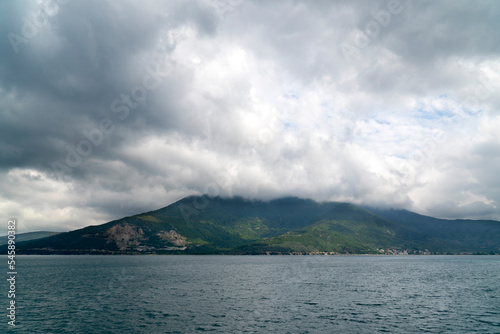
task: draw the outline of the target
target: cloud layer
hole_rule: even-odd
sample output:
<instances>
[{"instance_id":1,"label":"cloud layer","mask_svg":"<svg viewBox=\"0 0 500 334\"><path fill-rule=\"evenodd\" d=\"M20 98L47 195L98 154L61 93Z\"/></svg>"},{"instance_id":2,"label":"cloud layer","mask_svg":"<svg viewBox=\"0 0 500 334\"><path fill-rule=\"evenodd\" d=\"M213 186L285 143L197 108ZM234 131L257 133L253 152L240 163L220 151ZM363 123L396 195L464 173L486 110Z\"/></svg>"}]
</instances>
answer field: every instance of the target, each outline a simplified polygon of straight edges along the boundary
<instances>
[{"instance_id":1,"label":"cloud layer","mask_svg":"<svg viewBox=\"0 0 500 334\"><path fill-rule=\"evenodd\" d=\"M500 45L497 33L500 29L500 4L494 1L293 1L202 0L196 1L17 1L0 2L0 206L6 217L19 217L22 231L47 230L69 230L165 206L189 194L205 193L267 199L287 195L404 208L439 217L500 219Z\"/></svg>"}]
</instances>

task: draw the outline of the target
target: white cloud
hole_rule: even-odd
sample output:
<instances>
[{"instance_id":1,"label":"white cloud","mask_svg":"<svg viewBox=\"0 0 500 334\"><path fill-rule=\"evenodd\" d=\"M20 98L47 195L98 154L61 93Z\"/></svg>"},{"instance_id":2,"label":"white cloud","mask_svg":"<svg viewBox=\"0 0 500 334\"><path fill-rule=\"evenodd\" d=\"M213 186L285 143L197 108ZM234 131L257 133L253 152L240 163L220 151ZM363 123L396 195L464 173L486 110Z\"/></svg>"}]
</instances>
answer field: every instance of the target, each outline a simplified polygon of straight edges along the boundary
<instances>
[{"instance_id":1,"label":"white cloud","mask_svg":"<svg viewBox=\"0 0 500 334\"><path fill-rule=\"evenodd\" d=\"M193 1L136 3L92 2L68 4L60 8L44 31L15 55L8 41L1 42L0 83L1 152L0 205L2 211L25 222L26 230L67 230L162 207L186 195L213 191L215 183L220 194L267 198L289 195L405 208L442 217L500 218L499 150L500 66L498 60L500 49L495 37L499 21L487 13L499 6L495 3L402 2L403 9L351 60L345 58L340 46L351 37L353 27L361 29L374 18L370 11L387 8L387 2L320 1L316 2L244 1L231 7L220 7L222 1ZM110 118L116 127L72 173L67 181L53 179L52 161L64 162L66 145L75 145L84 138L81 130L96 127L103 118ZM149 65L159 64L163 81L130 111L130 117L121 121L110 108L111 102L142 84ZM1 4L0 13L13 13L3 21L0 32L20 30L23 12L31 10L7 1Z\"/></svg>"}]
</instances>

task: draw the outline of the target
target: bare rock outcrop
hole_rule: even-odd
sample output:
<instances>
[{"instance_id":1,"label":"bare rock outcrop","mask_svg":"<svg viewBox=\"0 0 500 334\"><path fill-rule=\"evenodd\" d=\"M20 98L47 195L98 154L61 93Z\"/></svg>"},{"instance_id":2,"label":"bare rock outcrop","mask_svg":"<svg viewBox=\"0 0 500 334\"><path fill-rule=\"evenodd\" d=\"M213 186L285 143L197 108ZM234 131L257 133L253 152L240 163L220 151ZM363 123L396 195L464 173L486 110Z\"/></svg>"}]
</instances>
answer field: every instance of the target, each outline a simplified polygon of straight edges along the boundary
<instances>
[{"instance_id":1,"label":"bare rock outcrop","mask_svg":"<svg viewBox=\"0 0 500 334\"><path fill-rule=\"evenodd\" d=\"M186 237L183 236L174 230L170 230L169 232L164 231L157 234L161 239L176 246L186 246L188 243Z\"/></svg>"},{"instance_id":2,"label":"bare rock outcrop","mask_svg":"<svg viewBox=\"0 0 500 334\"><path fill-rule=\"evenodd\" d=\"M114 242L119 250L125 250L131 247L136 247L141 245L141 241L145 240L144 236L144 232L141 228L125 223L121 224L115 225L108 229L105 233L107 237L107 242Z\"/></svg>"}]
</instances>

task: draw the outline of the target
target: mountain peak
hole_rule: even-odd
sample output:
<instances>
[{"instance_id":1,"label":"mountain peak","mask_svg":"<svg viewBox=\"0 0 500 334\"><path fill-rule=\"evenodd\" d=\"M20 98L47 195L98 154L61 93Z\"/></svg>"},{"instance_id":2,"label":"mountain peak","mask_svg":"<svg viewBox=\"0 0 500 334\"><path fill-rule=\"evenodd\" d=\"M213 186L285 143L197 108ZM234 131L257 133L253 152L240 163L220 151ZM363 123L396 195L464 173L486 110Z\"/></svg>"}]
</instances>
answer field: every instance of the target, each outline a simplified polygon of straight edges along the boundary
<instances>
[{"instance_id":1,"label":"mountain peak","mask_svg":"<svg viewBox=\"0 0 500 334\"><path fill-rule=\"evenodd\" d=\"M265 201L233 197L229 198L202 196L190 196L161 209L123 218L104 224L85 228L37 240L23 242L21 248L24 253L121 254L177 253L182 254L226 253L236 254L291 253L364 253L377 254L386 250L418 253L428 249L436 253L478 252L483 253L499 252L500 223L477 221L448 221L418 215L408 211L367 209L350 203L322 202L294 197L286 197ZM466 230L467 236L462 235Z\"/></svg>"}]
</instances>

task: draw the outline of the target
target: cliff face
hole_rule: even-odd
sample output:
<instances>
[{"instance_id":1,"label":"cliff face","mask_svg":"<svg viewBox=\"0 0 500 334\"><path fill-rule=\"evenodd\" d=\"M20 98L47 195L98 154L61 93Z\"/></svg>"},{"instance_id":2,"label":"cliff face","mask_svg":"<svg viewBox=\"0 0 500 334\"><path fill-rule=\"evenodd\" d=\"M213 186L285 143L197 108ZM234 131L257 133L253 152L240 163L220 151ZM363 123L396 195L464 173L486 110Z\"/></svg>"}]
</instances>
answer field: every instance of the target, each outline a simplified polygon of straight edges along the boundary
<instances>
[{"instance_id":1,"label":"cliff face","mask_svg":"<svg viewBox=\"0 0 500 334\"><path fill-rule=\"evenodd\" d=\"M141 246L141 242L145 241L144 232L142 228L135 226L126 223L115 225L106 230L105 235L107 238L107 243L114 243L119 250L124 250L129 249L135 247Z\"/></svg>"},{"instance_id":2,"label":"cliff face","mask_svg":"<svg viewBox=\"0 0 500 334\"><path fill-rule=\"evenodd\" d=\"M169 232L163 232L157 233L157 237L158 236L163 240L175 246L179 246L181 247L186 246L188 245L187 238L183 236L174 230L170 230Z\"/></svg>"},{"instance_id":3,"label":"cliff face","mask_svg":"<svg viewBox=\"0 0 500 334\"><path fill-rule=\"evenodd\" d=\"M189 243L185 237L173 229L168 231L164 230L154 233L154 231L146 226L144 228L125 222L119 224L113 225L104 232L104 236L106 237L106 242L116 245L117 249L121 251L140 249L149 248L147 249L158 248L163 248L176 249L180 247L186 247Z\"/></svg>"}]
</instances>

